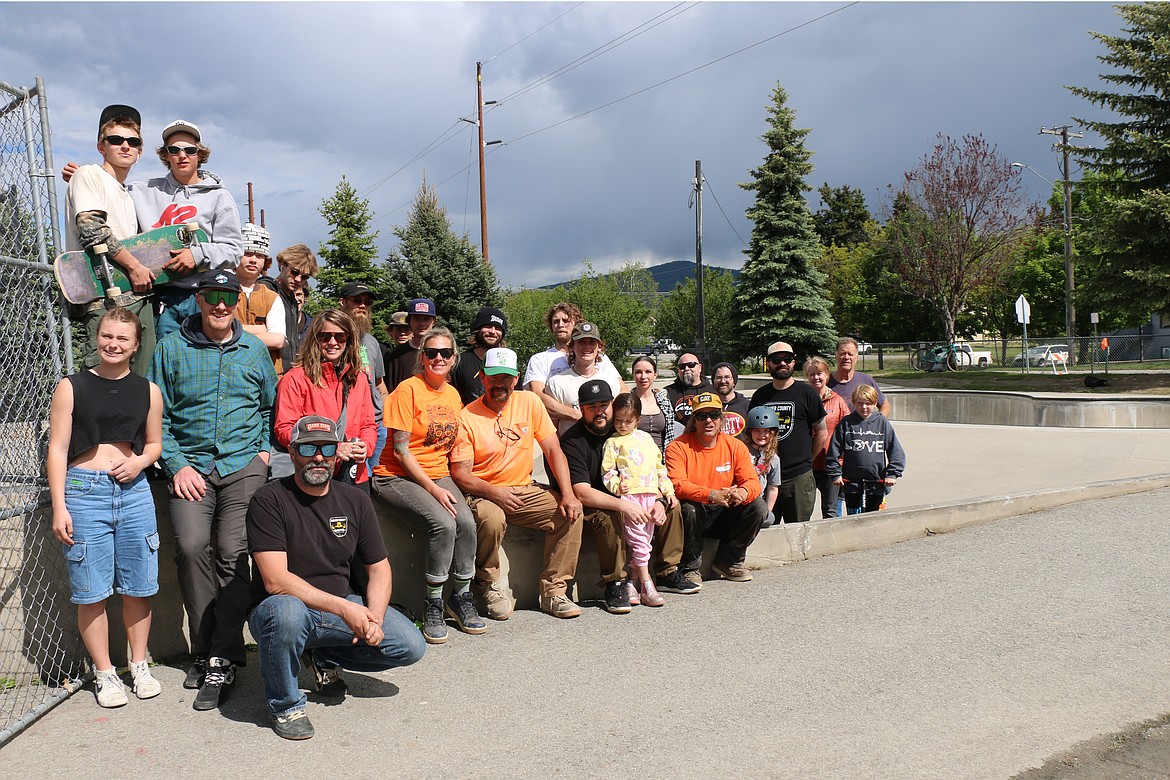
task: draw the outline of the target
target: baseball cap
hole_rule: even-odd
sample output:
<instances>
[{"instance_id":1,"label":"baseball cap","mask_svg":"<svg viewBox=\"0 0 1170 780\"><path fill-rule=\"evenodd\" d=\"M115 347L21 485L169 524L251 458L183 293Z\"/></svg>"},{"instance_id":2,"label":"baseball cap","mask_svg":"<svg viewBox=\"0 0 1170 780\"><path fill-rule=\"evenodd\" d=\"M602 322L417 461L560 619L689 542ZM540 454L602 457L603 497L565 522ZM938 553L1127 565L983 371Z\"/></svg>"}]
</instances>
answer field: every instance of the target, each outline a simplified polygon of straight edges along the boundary
<instances>
[{"instance_id":1,"label":"baseball cap","mask_svg":"<svg viewBox=\"0 0 1170 780\"><path fill-rule=\"evenodd\" d=\"M141 128L141 116L138 110L130 106L122 104L113 104L103 109L100 116L98 129L100 130L102 126L112 119L124 117L132 119Z\"/></svg>"},{"instance_id":2,"label":"baseball cap","mask_svg":"<svg viewBox=\"0 0 1170 780\"><path fill-rule=\"evenodd\" d=\"M331 418L315 415L309 415L300 418L293 428L290 438L290 444L307 443L339 443L342 439L337 435L336 424Z\"/></svg>"},{"instance_id":3,"label":"baseball cap","mask_svg":"<svg viewBox=\"0 0 1170 780\"><path fill-rule=\"evenodd\" d=\"M586 321L576 324L572 332L571 339L574 341L586 338L592 338L600 341L601 337L599 329L595 324Z\"/></svg>"},{"instance_id":4,"label":"baseball cap","mask_svg":"<svg viewBox=\"0 0 1170 780\"><path fill-rule=\"evenodd\" d=\"M484 356L483 373L489 376L501 374L507 374L513 376L518 376L517 354L512 350L507 348L493 348L486 351Z\"/></svg>"},{"instance_id":5,"label":"baseball cap","mask_svg":"<svg viewBox=\"0 0 1170 780\"><path fill-rule=\"evenodd\" d=\"M579 405L583 406L587 404L607 402L613 400L612 390L609 384L602 380L589 380L581 385L578 391L578 399Z\"/></svg>"},{"instance_id":6,"label":"baseball cap","mask_svg":"<svg viewBox=\"0 0 1170 780\"><path fill-rule=\"evenodd\" d=\"M170 136L178 132L186 132L194 136L196 142L201 142L201 135L198 127L194 124L188 121L179 119L172 122L163 129L162 134L163 143L166 144Z\"/></svg>"},{"instance_id":7,"label":"baseball cap","mask_svg":"<svg viewBox=\"0 0 1170 780\"><path fill-rule=\"evenodd\" d=\"M694 396L691 402L691 408L692 414L699 411L707 409L714 409L722 411L723 405L719 398L713 394L708 392L703 392Z\"/></svg>"},{"instance_id":8,"label":"baseball cap","mask_svg":"<svg viewBox=\"0 0 1170 780\"><path fill-rule=\"evenodd\" d=\"M408 314L419 314L431 316L437 316L437 312L435 304L431 299L423 298L416 298L410 300L408 304Z\"/></svg>"},{"instance_id":9,"label":"baseball cap","mask_svg":"<svg viewBox=\"0 0 1170 780\"><path fill-rule=\"evenodd\" d=\"M392 314L389 321L389 326L393 327L400 326L409 328L408 315L406 311L399 311Z\"/></svg>"},{"instance_id":10,"label":"baseball cap","mask_svg":"<svg viewBox=\"0 0 1170 780\"><path fill-rule=\"evenodd\" d=\"M502 333L506 333L507 327L507 320L505 315L500 309L493 307L483 307L478 312L472 324L471 329L473 333L483 327L494 325L499 327Z\"/></svg>"},{"instance_id":11,"label":"baseball cap","mask_svg":"<svg viewBox=\"0 0 1170 780\"><path fill-rule=\"evenodd\" d=\"M246 223L242 226L243 246L243 252L261 255L269 258L270 234L266 229L253 223Z\"/></svg>"},{"instance_id":12,"label":"baseball cap","mask_svg":"<svg viewBox=\"0 0 1170 780\"><path fill-rule=\"evenodd\" d=\"M778 340L769 346L765 354L767 355L771 355L778 352L786 352L791 354L795 354L794 350L790 344Z\"/></svg>"},{"instance_id":13,"label":"baseball cap","mask_svg":"<svg viewBox=\"0 0 1170 780\"><path fill-rule=\"evenodd\" d=\"M211 289L215 289L239 292L241 288L238 278L234 272L221 269L213 269L203 273L199 280L198 289L200 291Z\"/></svg>"},{"instance_id":14,"label":"baseball cap","mask_svg":"<svg viewBox=\"0 0 1170 780\"><path fill-rule=\"evenodd\" d=\"M350 298L359 296L365 294L373 295L373 291L366 285L358 282L349 282L341 287L338 295L342 298Z\"/></svg>"}]
</instances>

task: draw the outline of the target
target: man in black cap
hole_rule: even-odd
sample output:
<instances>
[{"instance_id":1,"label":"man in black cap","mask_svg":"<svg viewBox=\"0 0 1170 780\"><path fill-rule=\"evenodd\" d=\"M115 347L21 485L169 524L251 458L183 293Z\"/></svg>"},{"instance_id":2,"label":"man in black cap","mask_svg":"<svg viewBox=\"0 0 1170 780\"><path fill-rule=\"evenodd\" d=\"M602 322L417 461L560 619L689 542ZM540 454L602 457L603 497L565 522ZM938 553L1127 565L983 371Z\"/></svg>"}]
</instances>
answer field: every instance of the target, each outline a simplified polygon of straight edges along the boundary
<instances>
[{"instance_id":1,"label":"man in black cap","mask_svg":"<svg viewBox=\"0 0 1170 780\"><path fill-rule=\"evenodd\" d=\"M249 626L257 640L260 671L275 733L288 740L310 739L315 732L305 712L306 698L298 686L298 657L313 673L316 692L325 699L343 699L347 686L337 670L343 668L372 673L413 664L422 658L426 645L415 625L394 608L388 608L392 575L378 521L368 495L353 486L331 481L339 439L334 421L317 415L300 418L291 434L290 451L295 470L292 477L272 482L256 492L248 506L247 529L250 549L255 565ZM350 593L351 569L360 563L368 581L363 596Z\"/></svg>"},{"instance_id":2,"label":"man in black cap","mask_svg":"<svg viewBox=\"0 0 1170 780\"><path fill-rule=\"evenodd\" d=\"M611 411L613 394L608 382L592 378L580 386L578 396L581 418L561 435L561 448L569 465L569 473L575 495L584 507L583 529L590 529L594 535L604 591L605 608L613 614L628 613L632 609L625 585L625 556L621 527L626 517L637 522L663 522L655 526L652 557L659 589L667 592L693 594L700 590L701 584L688 582L678 570L684 542L681 512L677 501L668 512L660 501L649 513L633 502L623 501L605 490L601 469L602 449L613 428Z\"/></svg>"},{"instance_id":3,"label":"man in black cap","mask_svg":"<svg viewBox=\"0 0 1170 780\"><path fill-rule=\"evenodd\" d=\"M100 165L80 166L69 181L66 197L66 249L81 250L105 244L109 260L123 268L134 289L124 291L114 302L132 310L142 322L142 340L132 362L134 372L145 376L155 344L154 317L149 296L154 275L118 242L138 233L134 206L125 184L132 166L140 159L143 144L140 113L128 105L110 105L101 112L97 137L97 149L104 159ZM83 368L93 368L99 361L96 345L98 322L106 310L106 299L100 299L88 305L82 317L87 332Z\"/></svg>"},{"instance_id":4,"label":"man in black cap","mask_svg":"<svg viewBox=\"0 0 1170 780\"><path fill-rule=\"evenodd\" d=\"M367 463L370 471L379 463L379 459L387 440L387 431L383 424L384 399L388 392L385 381L385 370L381 346L372 333L372 309L375 299L373 292L366 284L351 282L344 285L339 292L339 301L342 307L354 320L361 335L360 351L363 369L367 372L369 378L375 418L378 433L375 447Z\"/></svg>"},{"instance_id":5,"label":"man in black cap","mask_svg":"<svg viewBox=\"0 0 1170 780\"><path fill-rule=\"evenodd\" d=\"M463 405L468 405L478 398L484 395L485 391L480 375L483 365L484 356L489 348L506 347L507 318L500 309L493 307L483 307L478 312L471 326L472 346L462 353L451 378L452 385L459 391Z\"/></svg>"},{"instance_id":6,"label":"man in black cap","mask_svg":"<svg viewBox=\"0 0 1170 780\"><path fill-rule=\"evenodd\" d=\"M235 678L235 667L246 662L242 630L248 605L250 573L245 527L246 507L254 492L266 482L272 444L272 412L277 378L267 348L234 317L241 289L233 271L214 269L201 274L195 298L199 312L183 320L179 330L159 340L148 376L159 388L163 399L162 461L171 479L170 519L175 533L179 584L188 618L192 654L196 659L183 687L200 689L193 703L195 710L211 710L226 697Z\"/></svg>"},{"instance_id":7,"label":"man in black cap","mask_svg":"<svg viewBox=\"0 0 1170 780\"><path fill-rule=\"evenodd\" d=\"M407 320L412 335L409 340L393 348L386 356L385 362L387 373L386 385L388 392L392 392L398 384L414 375L417 367L417 355L420 348L422 336L434 326L437 320L437 309L434 301L427 298L414 298L409 301L407 308Z\"/></svg>"}]
</instances>

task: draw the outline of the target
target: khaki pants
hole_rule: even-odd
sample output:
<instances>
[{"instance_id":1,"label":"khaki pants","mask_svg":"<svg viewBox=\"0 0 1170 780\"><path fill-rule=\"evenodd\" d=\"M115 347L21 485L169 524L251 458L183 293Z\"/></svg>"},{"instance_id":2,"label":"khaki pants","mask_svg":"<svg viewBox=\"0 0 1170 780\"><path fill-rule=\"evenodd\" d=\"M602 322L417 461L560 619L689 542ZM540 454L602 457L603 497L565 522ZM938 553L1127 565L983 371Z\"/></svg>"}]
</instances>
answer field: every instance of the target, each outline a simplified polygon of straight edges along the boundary
<instances>
[{"instance_id":1,"label":"khaki pants","mask_svg":"<svg viewBox=\"0 0 1170 780\"><path fill-rule=\"evenodd\" d=\"M498 582L500 577L499 552L508 524L536 529L545 533L544 561L545 567L540 576L540 595L555 595L567 593L568 581L575 577L581 542L582 522L569 523L559 511L559 494L534 483L527 486L515 489L524 506L507 516L503 509L489 500L468 495L467 499L476 523L477 548L476 559L476 578L485 583Z\"/></svg>"}]
</instances>

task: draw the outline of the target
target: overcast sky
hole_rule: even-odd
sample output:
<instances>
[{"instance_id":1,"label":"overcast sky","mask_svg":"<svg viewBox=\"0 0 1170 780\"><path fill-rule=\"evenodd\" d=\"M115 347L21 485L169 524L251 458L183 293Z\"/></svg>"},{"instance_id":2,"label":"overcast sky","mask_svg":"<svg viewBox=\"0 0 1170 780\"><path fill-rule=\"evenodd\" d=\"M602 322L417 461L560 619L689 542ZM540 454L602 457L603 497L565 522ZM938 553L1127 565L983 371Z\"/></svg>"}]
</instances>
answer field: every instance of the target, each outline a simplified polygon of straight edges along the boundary
<instances>
[{"instance_id":1,"label":"overcast sky","mask_svg":"<svg viewBox=\"0 0 1170 780\"><path fill-rule=\"evenodd\" d=\"M885 189L930 150L936 134L982 133L1013 161L1026 162L1050 180L1059 178L1059 157L1038 129L1102 115L1063 86L1096 84L1105 50L1087 32L1118 33L1121 20L1107 3L277 3L272 3L0 4L0 81L27 86L45 77L55 161L95 162L95 122L103 106L122 101L140 108L151 146L166 123L181 117L199 124L213 156L206 167L225 178L246 220L246 182L251 181L277 248L303 241L315 249L329 232L317 209L344 175L370 201L383 257L397 243L392 229L405 223L410 203L424 180L436 186L455 230L480 244L476 128L459 117L474 118L476 61L484 62L484 99L501 101L485 113L485 138L505 142L487 149L489 254L504 284L536 286L581 273L586 258L601 270L633 260L651 264L694 257L694 213L688 206L696 159L704 164L704 260L738 268L752 227L744 215L752 195L738 187L764 156L765 110L777 82L786 89L816 164L808 184L859 187L876 213L886 204ZM162 164L150 153L135 168L132 179L161 175ZM1025 170L1024 181L1037 200L1048 197L1048 184Z\"/></svg>"}]
</instances>

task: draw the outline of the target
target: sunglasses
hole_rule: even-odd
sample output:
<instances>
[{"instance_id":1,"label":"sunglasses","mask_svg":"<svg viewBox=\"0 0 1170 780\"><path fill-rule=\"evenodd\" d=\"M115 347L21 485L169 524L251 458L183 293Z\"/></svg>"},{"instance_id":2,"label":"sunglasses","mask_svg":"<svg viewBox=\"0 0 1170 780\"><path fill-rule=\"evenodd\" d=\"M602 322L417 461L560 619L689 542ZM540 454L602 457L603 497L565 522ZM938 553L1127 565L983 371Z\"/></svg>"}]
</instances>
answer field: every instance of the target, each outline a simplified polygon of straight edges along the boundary
<instances>
[{"instance_id":1,"label":"sunglasses","mask_svg":"<svg viewBox=\"0 0 1170 780\"><path fill-rule=\"evenodd\" d=\"M297 279L304 278L306 281L312 278L310 273L300 271L288 266L284 266L284 271L287 276L292 279Z\"/></svg>"},{"instance_id":2,"label":"sunglasses","mask_svg":"<svg viewBox=\"0 0 1170 780\"><path fill-rule=\"evenodd\" d=\"M350 299L354 305L371 307L374 303L373 297L369 296L361 296L359 297Z\"/></svg>"},{"instance_id":3,"label":"sunglasses","mask_svg":"<svg viewBox=\"0 0 1170 780\"><path fill-rule=\"evenodd\" d=\"M451 359L455 353L454 348L436 348L429 347L422 349L427 360L433 360L437 357L441 357L444 359Z\"/></svg>"},{"instance_id":4,"label":"sunglasses","mask_svg":"<svg viewBox=\"0 0 1170 780\"><path fill-rule=\"evenodd\" d=\"M104 141L109 144L115 146L120 146L124 143L128 145L132 148L140 148L142 145L142 139L138 137L129 137L118 135L108 135L104 137Z\"/></svg>"},{"instance_id":5,"label":"sunglasses","mask_svg":"<svg viewBox=\"0 0 1170 780\"><path fill-rule=\"evenodd\" d=\"M794 363L795 359L794 355L787 353L772 353L767 358L768 362L777 364L786 363Z\"/></svg>"},{"instance_id":6,"label":"sunglasses","mask_svg":"<svg viewBox=\"0 0 1170 780\"><path fill-rule=\"evenodd\" d=\"M503 428L498 416L495 421L495 432L504 442L506 446L512 446L521 439L520 434L510 428Z\"/></svg>"},{"instance_id":7,"label":"sunglasses","mask_svg":"<svg viewBox=\"0 0 1170 780\"><path fill-rule=\"evenodd\" d=\"M692 369L700 365L697 361L690 361L686 362L682 362L677 364L679 368L684 369Z\"/></svg>"},{"instance_id":8,"label":"sunglasses","mask_svg":"<svg viewBox=\"0 0 1170 780\"><path fill-rule=\"evenodd\" d=\"M206 302L211 306L217 306L221 303L229 308L236 306L238 302L239 294L238 292L223 290L205 290L200 293Z\"/></svg>"},{"instance_id":9,"label":"sunglasses","mask_svg":"<svg viewBox=\"0 0 1170 780\"><path fill-rule=\"evenodd\" d=\"M185 154L188 156L194 156L199 152L198 147L192 146L167 145L165 148L168 154L177 156L181 153Z\"/></svg>"},{"instance_id":10,"label":"sunglasses","mask_svg":"<svg viewBox=\"0 0 1170 780\"><path fill-rule=\"evenodd\" d=\"M337 452L337 443L331 443L318 444L314 443L298 443L296 446L296 451L298 455L304 458L309 458L314 457L319 453L325 458L330 458L335 456Z\"/></svg>"},{"instance_id":11,"label":"sunglasses","mask_svg":"<svg viewBox=\"0 0 1170 780\"><path fill-rule=\"evenodd\" d=\"M326 343L330 341L334 341L339 344L346 344L348 341L348 335L343 332L325 332L323 331L316 334L317 342Z\"/></svg>"},{"instance_id":12,"label":"sunglasses","mask_svg":"<svg viewBox=\"0 0 1170 780\"><path fill-rule=\"evenodd\" d=\"M723 414L722 411L714 410L706 411L695 412L693 416L698 421L708 421L717 420L721 418Z\"/></svg>"}]
</instances>

